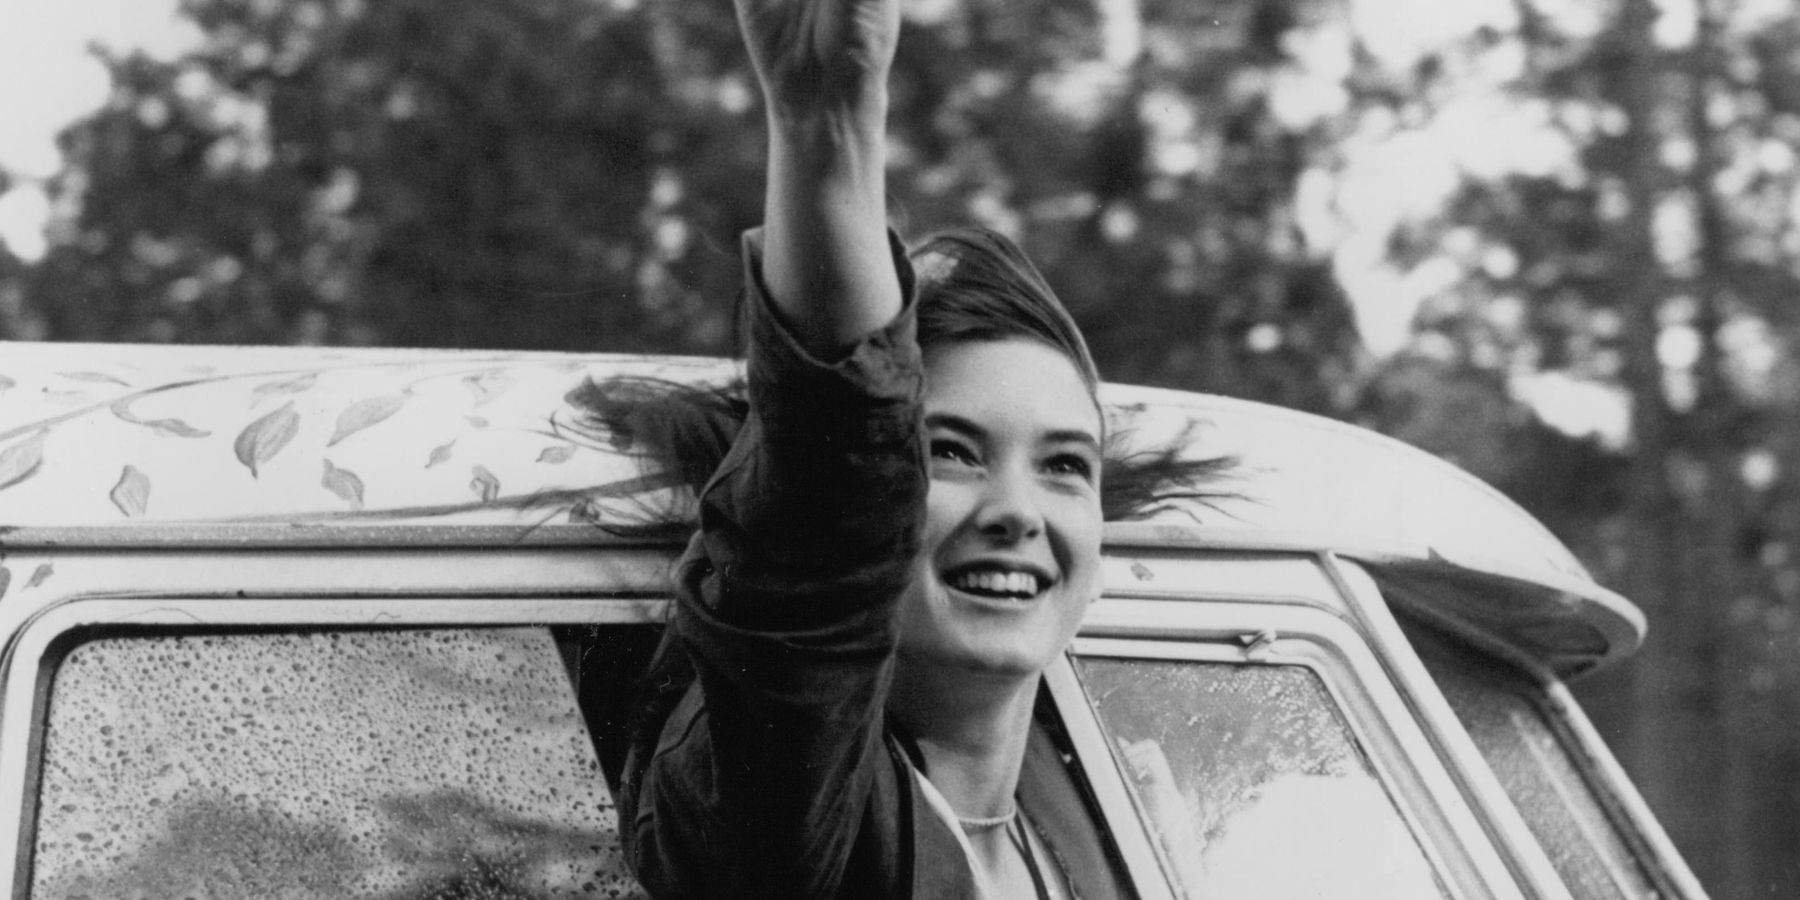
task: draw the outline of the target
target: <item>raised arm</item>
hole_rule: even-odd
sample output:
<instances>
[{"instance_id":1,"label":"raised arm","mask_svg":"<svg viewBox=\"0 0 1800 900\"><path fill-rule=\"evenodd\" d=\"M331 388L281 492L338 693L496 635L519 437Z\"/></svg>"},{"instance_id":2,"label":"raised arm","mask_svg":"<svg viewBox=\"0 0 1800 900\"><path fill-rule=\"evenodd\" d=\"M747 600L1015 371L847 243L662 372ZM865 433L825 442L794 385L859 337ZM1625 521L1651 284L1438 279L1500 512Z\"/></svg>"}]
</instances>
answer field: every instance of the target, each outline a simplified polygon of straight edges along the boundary
<instances>
[{"instance_id":1,"label":"raised arm","mask_svg":"<svg viewBox=\"0 0 1800 900\"><path fill-rule=\"evenodd\" d=\"M736 0L737 15L765 98L770 142L765 202L763 274L772 298L808 351L828 358L893 319L903 301L887 242L885 207L885 125L888 103L887 83L899 26L899 0Z\"/></svg>"},{"instance_id":2,"label":"raised arm","mask_svg":"<svg viewBox=\"0 0 1800 900\"><path fill-rule=\"evenodd\" d=\"M897 0L736 0L740 23L768 103L770 158L762 248L747 247L745 316L750 414L719 469L699 495L700 532L677 568L677 603L653 683L676 686L683 665L691 666L693 684L661 697L656 718L637 724L619 796L624 849L642 883L656 897L903 897L911 874L902 811L911 783L884 741L883 722L897 639L895 609L915 566L927 481L920 432L921 360L903 298L912 275L887 240L883 175L886 85L898 23Z\"/></svg>"}]
</instances>

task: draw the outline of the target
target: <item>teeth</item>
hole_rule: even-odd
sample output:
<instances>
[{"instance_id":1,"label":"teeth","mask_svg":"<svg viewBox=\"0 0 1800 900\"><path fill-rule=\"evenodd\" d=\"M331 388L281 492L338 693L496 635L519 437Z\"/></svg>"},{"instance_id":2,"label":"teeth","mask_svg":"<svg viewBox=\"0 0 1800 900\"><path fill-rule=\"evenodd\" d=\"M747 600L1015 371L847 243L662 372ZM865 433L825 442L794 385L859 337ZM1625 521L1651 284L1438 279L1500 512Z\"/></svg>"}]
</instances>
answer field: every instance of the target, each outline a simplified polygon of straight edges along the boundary
<instances>
[{"instance_id":1,"label":"teeth","mask_svg":"<svg viewBox=\"0 0 1800 900\"><path fill-rule=\"evenodd\" d=\"M958 589L979 591L985 593L1025 596L1035 595L1038 591L1038 578L1031 573L1016 572L976 571L961 574L953 580L952 585Z\"/></svg>"}]
</instances>

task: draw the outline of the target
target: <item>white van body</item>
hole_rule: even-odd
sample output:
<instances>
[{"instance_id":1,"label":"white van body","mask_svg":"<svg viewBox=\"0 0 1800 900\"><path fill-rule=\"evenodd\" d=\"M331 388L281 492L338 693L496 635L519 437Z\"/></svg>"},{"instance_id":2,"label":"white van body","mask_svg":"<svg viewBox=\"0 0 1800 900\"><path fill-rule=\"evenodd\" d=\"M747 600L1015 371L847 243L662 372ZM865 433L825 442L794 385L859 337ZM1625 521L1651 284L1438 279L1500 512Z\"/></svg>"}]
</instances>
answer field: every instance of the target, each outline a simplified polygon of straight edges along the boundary
<instances>
[{"instance_id":1,"label":"white van body","mask_svg":"<svg viewBox=\"0 0 1800 900\"><path fill-rule=\"evenodd\" d=\"M565 396L583 380L632 375L712 383L736 377L735 363L713 359L476 352L0 343L0 849L0 876L18 897L284 897L639 896L619 857L606 771L633 675L664 616L676 544L620 537L607 529L681 497L661 475L584 428ZM1365 430L1260 404L1150 388L1105 387L1114 427L1147 447L1180 437L1196 456L1235 456L1230 499L1107 528L1104 595L1047 685L1100 818L1142 897L1704 898L1704 894L1565 689L1564 680L1631 653L1645 631L1639 610L1597 584L1559 541L1497 492L1438 459Z\"/></svg>"}]
</instances>

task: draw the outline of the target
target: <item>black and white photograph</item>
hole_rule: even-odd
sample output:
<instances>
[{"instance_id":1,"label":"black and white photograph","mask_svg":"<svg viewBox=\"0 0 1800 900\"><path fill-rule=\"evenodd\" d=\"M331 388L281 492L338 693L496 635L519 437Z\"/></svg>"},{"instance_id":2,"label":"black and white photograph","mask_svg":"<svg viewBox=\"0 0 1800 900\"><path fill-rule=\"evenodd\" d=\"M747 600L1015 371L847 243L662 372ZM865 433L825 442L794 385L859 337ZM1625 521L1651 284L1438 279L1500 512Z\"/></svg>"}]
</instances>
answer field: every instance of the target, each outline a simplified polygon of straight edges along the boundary
<instances>
[{"instance_id":1,"label":"black and white photograph","mask_svg":"<svg viewBox=\"0 0 1800 900\"><path fill-rule=\"evenodd\" d=\"M16 0L0 8L0 882L15 900L1780 900L1800 897L1800 8L1787 0Z\"/></svg>"}]
</instances>

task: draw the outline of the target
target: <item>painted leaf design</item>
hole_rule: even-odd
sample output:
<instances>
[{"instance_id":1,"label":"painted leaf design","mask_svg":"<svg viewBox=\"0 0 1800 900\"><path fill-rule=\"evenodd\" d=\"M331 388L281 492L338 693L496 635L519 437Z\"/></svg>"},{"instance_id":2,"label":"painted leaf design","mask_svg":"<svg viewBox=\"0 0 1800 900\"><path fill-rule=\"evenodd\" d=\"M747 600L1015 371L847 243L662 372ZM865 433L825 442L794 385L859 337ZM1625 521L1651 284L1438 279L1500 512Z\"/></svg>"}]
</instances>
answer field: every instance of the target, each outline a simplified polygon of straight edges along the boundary
<instances>
[{"instance_id":1,"label":"painted leaf design","mask_svg":"<svg viewBox=\"0 0 1800 900\"><path fill-rule=\"evenodd\" d=\"M89 371L56 373L62 377L72 380L93 383L107 383L130 387L130 383L105 373Z\"/></svg>"},{"instance_id":2,"label":"painted leaf design","mask_svg":"<svg viewBox=\"0 0 1800 900\"><path fill-rule=\"evenodd\" d=\"M259 418L244 429L234 441L234 451L239 461L249 469L254 477L258 476L260 466L268 462L288 444L298 431L299 418L291 402Z\"/></svg>"},{"instance_id":3,"label":"painted leaf design","mask_svg":"<svg viewBox=\"0 0 1800 900\"><path fill-rule=\"evenodd\" d=\"M310 389L316 382L318 373L308 373L297 377L277 382L266 383L257 387L252 391L251 398L253 405L268 397L294 394Z\"/></svg>"},{"instance_id":4,"label":"painted leaf design","mask_svg":"<svg viewBox=\"0 0 1800 900\"><path fill-rule=\"evenodd\" d=\"M433 449L430 453L425 468L431 468L449 460L452 454L456 441L452 440Z\"/></svg>"},{"instance_id":5,"label":"painted leaf design","mask_svg":"<svg viewBox=\"0 0 1800 900\"><path fill-rule=\"evenodd\" d=\"M333 446L355 433L379 423L393 415L405 402L405 395L387 395L360 400L348 407L339 415L334 432L326 445Z\"/></svg>"},{"instance_id":6,"label":"painted leaf design","mask_svg":"<svg viewBox=\"0 0 1800 900\"><path fill-rule=\"evenodd\" d=\"M151 487L148 477L134 466L125 465L117 482L108 495L115 506L127 517L142 515L146 510Z\"/></svg>"},{"instance_id":7,"label":"painted leaf design","mask_svg":"<svg viewBox=\"0 0 1800 900\"><path fill-rule=\"evenodd\" d=\"M32 574L25 584L22 589L29 589L38 586L48 579L54 573L54 568L52 564L48 563L42 563L35 568Z\"/></svg>"},{"instance_id":8,"label":"painted leaf design","mask_svg":"<svg viewBox=\"0 0 1800 900\"><path fill-rule=\"evenodd\" d=\"M11 574L7 567L0 565L0 597L4 597L9 585Z\"/></svg>"},{"instance_id":9,"label":"painted leaf design","mask_svg":"<svg viewBox=\"0 0 1800 900\"><path fill-rule=\"evenodd\" d=\"M499 481L492 473L483 466L477 465L472 468L472 479L469 486L480 498L482 502L491 502L498 497L500 489Z\"/></svg>"},{"instance_id":10,"label":"painted leaf design","mask_svg":"<svg viewBox=\"0 0 1800 900\"><path fill-rule=\"evenodd\" d=\"M200 438L210 436L211 432L207 430L194 427L179 419L156 419L139 423L163 433L186 438Z\"/></svg>"},{"instance_id":11,"label":"painted leaf design","mask_svg":"<svg viewBox=\"0 0 1800 900\"><path fill-rule=\"evenodd\" d=\"M336 466L327 458L324 462L324 468L321 484L334 494L350 503L353 509L363 509L363 499L364 485L360 478L351 471Z\"/></svg>"},{"instance_id":12,"label":"painted leaf design","mask_svg":"<svg viewBox=\"0 0 1800 900\"><path fill-rule=\"evenodd\" d=\"M491 369L466 376L462 379L462 383L475 396L475 406L480 406L492 401L512 386L513 381L503 370Z\"/></svg>"},{"instance_id":13,"label":"painted leaf design","mask_svg":"<svg viewBox=\"0 0 1800 900\"><path fill-rule=\"evenodd\" d=\"M540 463L559 464L567 462L577 450L574 444L546 447L539 455L536 461Z\"/></svg>"},{"instance_id":14,"label":"painted leaf design","mask_svg":"<svg viewBox=\"0 0 1800 900\"><path fill-rule=\"evenodd\" d=\"M485 428L489 426L489 422L486 418L478 416L466 416L465 418L473 427L480 428Z\"/></svg>"},{"instance_id":15,"label":"painted leaf design","mask_svg":"<svg viewBox=\"0 0 1800 900\"><path fill-rule=\"evenodd\" d=\"M35 474L42 463L44 438L48 431L40 429L0 452L0 489L5 489L25 480Z\"/></svg>"},{"instance_id":16,"label":"painted leaf design","mask_svg":"<svg viewBox=\"0 0 1800 900\"><path fill-rule=\"evenodd\" d=\"M188 438L198 438L210 436L211 432L191 425L180 419L162 419L146 420L135 415L130 409L131 399L123 399L112 404L110 409L117 418L129 423L147 427L172 436Z\"/></svg>"}]
</instances>

